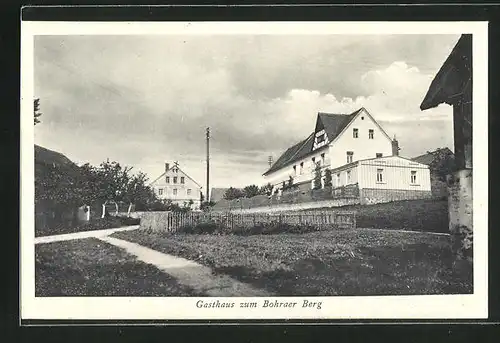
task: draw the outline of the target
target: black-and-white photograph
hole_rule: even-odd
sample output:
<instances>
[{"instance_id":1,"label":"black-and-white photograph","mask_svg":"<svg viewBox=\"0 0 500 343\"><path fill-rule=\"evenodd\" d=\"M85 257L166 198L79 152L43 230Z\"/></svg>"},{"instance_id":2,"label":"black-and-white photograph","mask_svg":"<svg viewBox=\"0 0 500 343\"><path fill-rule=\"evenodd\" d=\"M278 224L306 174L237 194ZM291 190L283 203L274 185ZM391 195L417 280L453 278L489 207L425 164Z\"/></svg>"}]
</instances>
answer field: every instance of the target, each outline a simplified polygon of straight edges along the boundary
<instances>
[{"instance_id":1,"label":"black-and-white photograph","mask_svg":"<svg viewBox=\"0 0 500 343\"><path fill-rule=\"evenodd\" d=\"M421 33L381 32L368 28L363 32L307 33L262 31L234 33L186 31L125 34L116 30L87 33L35 33L31 36L32 84L29 92L31 108L22 114L29 117L32 138L24 145L33 161L33 229L22 228L30 242L34 298L170 298L191 298L188 311L254 308L246 316L267 316L257 311L321 311L321 316L328 316L327 299L378 299L377 306L383 307L382 296L471 295L477 293L477 241L473 241L473 136L473 125L484 125L488 113L474 113L473 71L475 35L467 30L429 33L422 22ZM480 227L483 243L487 228Z\"/></svg>"}]
</instances>

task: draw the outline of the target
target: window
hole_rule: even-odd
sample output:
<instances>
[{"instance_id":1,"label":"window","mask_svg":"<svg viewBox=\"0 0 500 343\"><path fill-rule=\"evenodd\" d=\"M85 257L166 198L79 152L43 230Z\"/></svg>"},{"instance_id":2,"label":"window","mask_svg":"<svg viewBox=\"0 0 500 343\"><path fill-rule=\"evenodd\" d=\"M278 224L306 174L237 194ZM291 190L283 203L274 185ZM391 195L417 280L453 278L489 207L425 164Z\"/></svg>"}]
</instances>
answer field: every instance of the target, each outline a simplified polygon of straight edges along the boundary
<instances>
[{"instance_id":1,"label":"window","mask_svg":"<svg viewBox=\"0 0 500 343\"><path fill-rule=\"evenodd\" d=\"M293 167L293 171L294 175L297 175L297 167L295 164Z\"/></svg>"},{"instance_id":2,"label":"window","mask_svg":"<svg viewBox=\"0 0 500 343\"><path fill-rule=\"evenodd\" d=\"M316 137L316 142L318 143L322 143L325 139L325 134L322 134Z\"/></svg>"},{"instance_id":3,"label":"window","mask_svg":"<svg viewBox=\"0 0 500 343\"><path fill-rule=\"evenodd\" d=\"M373 129L369 129L369 139L373 139L374 137L374 130Z\"/></svg>"},{"instance_id":4,"label":"window","mask_svg":"<svg viewBox=\"0 0 500 343\"><path fill-rule=\"evenodd\" d=\"M340 173L337 173L336 178L336 183L338 187L339 185L340 187L341 183Z\"/></svg>"},{"instance_id":5,"label":"window","mask_svg":"<svg viewBox=\"0 0 500 343\"><path fill-rule=\"evenodd\" d=\"M193 191L191 189L187 189L187 195L191 195L191 191Z\"/></svg>"},{"instance_id":6,"label":"window","mask_svg":"<svg viewBox=\"0 0 500 343\"><path fill-rule=\"evenodd\" d=\"M314 166L315 163L315 157L312 157L312 162Z\"/></svg>"},{"instance_id":7,"label":"window","mask_svg":"<svg viewBox=\"0 0 500 343\"><path fill-rule=\"evenodd\" d=\"M382 153L376 153L376 158L380 158L384 156L383 155Z\"/></svg>"},{"instance_id":8,"label":"window","mask_svg":"<svg viewBox=\"0 0 500 343\"><path fill-rule=\"evenodd\" d=\"M353 128L353 138L358 138L358 129L357 128Z\"/></svg>"},{"instance_id":9,"label":"window","mask_svg":"<svg viewBox=\"0 0 500 343\"><path fill-rule=\"evenodd\" d=\"M351 182L351 170L347 170L349 171L346 171L346 184L350 184Z\"/></svg>"},{"instance_id":10,"label":"window","mask_svg":"<svg viewBox=\"0 0 500 343\"><path fill-rule=\"evenodd\" d=\"M166 178L166 182L167 184L170 183L170 178L168 175Z\"/></svg>"},{"instance_id":11,"label":"window","mask_svg":"<svg viewBox=\"0 0 500 343\"><path fill-rule=\"evenodd\" d=\"M181 177L180 180L182 185L183 184L185 183L185 177Z\"/></svg>"},{"instance_id":12,"label":"window","mask_svg":"<svg viewBox=\"0 0 500 343\"><path fill-rule=\"evenodd\" d=\"M353 152L351 151L347 151L346 153L347 159L347 163L352 163L353 161Z\"/></svg>"},{"instance_id":13,"label":"window","mask_svg":"<svg viewBox=\"0 0 500 343\"><path fill-rule=\"evenodd\" d=\"M303 172L303 167L304 163L302 161L300 164L300 172L301 176Z\"/></svg>"},{"instance_id":14,"label":"window","mask_svg":"<svg viewBox=\"0 0 500 343\"><path fill-rule=\"evenodd\" d=\"M383 182L383 169L377 169L377 182L379 183Z\"/></svg>"},{"instance_id":15,"label":"window","mask_svg":"<svg viewBox=\"0 0 500 343\"><path fill-rule=\"evenodd\" d=\"M411 173L410 180L411 184L416 184L417 180L417 172L415 171L411 171Z\"/></svg>"},{"instance_id":16,"label":"window","mask_svg":"<svg viewBox=\"0 0 500 343\"><path fill-rule=\"evenodd\" d=\"M176 184L177 182L178 177L177 179L177 177L173 177L173 183Z\"/></svg>"},{"instance_id":17,"label":"window","mask_svg":"<svg viewBox=\"0 0 500 343\"><path fill-rule=\"evenodd\" d=\"M158 195L163 195L163 189L159 188L161 189L158 189Z\"/></svg>"},{"instance_id":18,"label":"window","mask_svg":"<svg viewBox=\"0 0 500 343\"><path fill-rule=\"evenodd\" d=\"M173 189L173 195L177 195L177 189Z\"/></svg>"},{"instance_id":19,"label":"window","mask_svg":"<svg viewBox=\"0 0 500 343\"><path fill-rule=\"evenodd\" d=\"M321 162L323 166L325 163L325 153L322 153L321 156Z\"/></svg>"}]
</instances>

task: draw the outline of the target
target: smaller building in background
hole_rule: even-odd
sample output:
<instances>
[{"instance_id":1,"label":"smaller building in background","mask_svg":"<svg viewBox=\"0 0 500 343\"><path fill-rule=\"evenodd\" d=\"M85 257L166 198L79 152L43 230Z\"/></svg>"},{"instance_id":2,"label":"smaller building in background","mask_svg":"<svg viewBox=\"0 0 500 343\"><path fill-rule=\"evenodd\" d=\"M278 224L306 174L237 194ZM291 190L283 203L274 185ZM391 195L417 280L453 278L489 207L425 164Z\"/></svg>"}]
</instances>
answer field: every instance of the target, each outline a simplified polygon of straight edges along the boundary
<instances>
[{"instance_id":1,"label":"smaller building in background","mask_svg":"<svg viewBox=\"0 0 500 343\"><path fill-rule=\"evenodd\" d=\"M189 206L194 210L200 209L201 201L201 185L189 176L180 168L177 162L171 167L169 163L165 163L165 169L164 173L154 180L150 185L150 186L154 191L158 198L171 201L171 202L180 206Z\"/></svg>"},{"instance_id":2,"label":"smaller building in background","mask_svg":"<svg viewBox=\"0 0 500 343\"><path fill-rule=\"evenodd\" d=\"M363 205L403 200L424 199L431 197L430 171L428 166L396 155L392 156L360 160L354 162L331 170L332 172L332 194L334 199L337 200L339 206L359 203Z\"/></svg>"}]
</instances>

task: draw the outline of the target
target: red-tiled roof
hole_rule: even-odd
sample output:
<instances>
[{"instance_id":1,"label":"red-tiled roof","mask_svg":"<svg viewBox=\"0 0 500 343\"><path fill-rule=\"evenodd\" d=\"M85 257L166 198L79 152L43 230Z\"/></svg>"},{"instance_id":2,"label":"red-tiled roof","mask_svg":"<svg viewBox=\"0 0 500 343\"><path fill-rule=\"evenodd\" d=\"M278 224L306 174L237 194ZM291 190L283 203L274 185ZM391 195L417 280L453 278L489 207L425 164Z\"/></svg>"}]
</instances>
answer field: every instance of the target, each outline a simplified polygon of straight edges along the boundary
<instances>
[{"instance_id":1,"label":"red-tiled roof","mask_svg":"<svg viewBox=\"0 0 500 343\"><path fill-rule=\"evenodd\" d=\"M331 142L337 137L362 109L362 108L350 114L336 114L319 112L315 131L317 131L319 127L317 126L323 126L330 142ZM315 132L313 132L305 139L294 145L285 151L271 167L271 168L263 174L266 175L282 168L290 164L303 158L312 152Z\"/></svg>"}]
</instances>

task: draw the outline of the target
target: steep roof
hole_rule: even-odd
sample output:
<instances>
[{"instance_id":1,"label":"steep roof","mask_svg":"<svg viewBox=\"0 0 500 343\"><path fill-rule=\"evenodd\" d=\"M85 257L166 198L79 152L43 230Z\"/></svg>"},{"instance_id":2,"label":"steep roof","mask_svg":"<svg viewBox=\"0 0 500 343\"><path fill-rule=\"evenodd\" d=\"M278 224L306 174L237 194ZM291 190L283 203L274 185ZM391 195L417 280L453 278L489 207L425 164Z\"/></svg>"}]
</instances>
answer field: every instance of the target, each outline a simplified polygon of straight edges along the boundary
<instances>
[{"instance_id":1,"label":"steep roof","mask_svg":"<svg viewBox=\"0 0 500 343\"><path fill-rule=\"evenodd\" d=\"M307 138L299 142L286 150L270 168L262 175L266 175L282 168L290 164L303 158L312 152L314 141L314 134L322 125L331 143L349 124L363 108L361 108L350 114L338 114L319 112L318 114L315 132L311 133Z\"/></svg>"},{"instance_id":2,"label":"steep roof","mask_svg":"<svg viewBox=\"0 0 500 343\"><path fill-rule=\"evenodd\" d=\"M428 152L425 154L412 158L413 161L423 164L430 165L438 155L443 153L449 155L454 155L452 151L448 148L446 147L444 148L440 148L433 151Z\"/></svg>"},{"instance_id":3,"label":"steep roof","mask_svg":"<svg viewBox=\"0 0 500 343\"><path fill-rule=\"evenodd\" d=\"M463 34L458 41L450 54L443 64L433 80L420 106L421 110L429 109L437 106L442 103L453 104L458 98L463 96L467 97L471 97L472 81L472 34Z\"/></svg>"},{"instance_id":4,"label":"steep roof","mask_svg":"<svg viewBox=\"0 0 500 343\"><path fill-rule=\"evenodd\" d=\"M212 188L210 194L210 201L217 202L223 199L224 197L224 195L228 188Z\"/></svg>"},{"instance_id":5,"label":"steep roof","mask_svg":"<svg viewBox=\"0 0 500 343\"><path fill-rule=\"evenodd\" d=\"M324 113L322 112L318 113L318 117L319 121L323 124L325 131L330 141L334 140L344 129L362 109L360 109L348 115L344 114L340 114Z\"/></svg>"}]
</instances>

